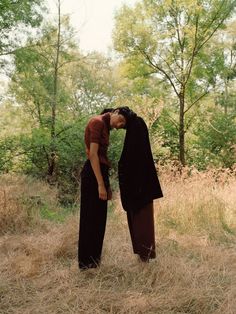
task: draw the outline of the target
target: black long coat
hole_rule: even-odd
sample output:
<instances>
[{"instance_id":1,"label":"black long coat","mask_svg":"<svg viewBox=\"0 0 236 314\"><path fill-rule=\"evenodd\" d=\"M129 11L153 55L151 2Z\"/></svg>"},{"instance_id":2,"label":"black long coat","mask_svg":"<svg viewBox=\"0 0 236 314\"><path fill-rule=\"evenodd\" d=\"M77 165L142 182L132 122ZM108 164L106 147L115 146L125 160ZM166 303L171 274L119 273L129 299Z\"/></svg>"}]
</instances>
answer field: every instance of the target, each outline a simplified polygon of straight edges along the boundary
<instances>
[{"instance_id":1,"label":"black long coat","mask_svg":"<svg viewBox=\"0 0 236 314\"><path fill-rule=\"evenodd\" d=\"M154 199L159 198L163 196L154 163L151 150L149 138L148 129L144 121L141 117L135 117L129 122L126 133L123 150L118 164L119 186L120 186L121 200L124 210L129 211L137 211L144 207Z\"/></svg>"}]
</instances>

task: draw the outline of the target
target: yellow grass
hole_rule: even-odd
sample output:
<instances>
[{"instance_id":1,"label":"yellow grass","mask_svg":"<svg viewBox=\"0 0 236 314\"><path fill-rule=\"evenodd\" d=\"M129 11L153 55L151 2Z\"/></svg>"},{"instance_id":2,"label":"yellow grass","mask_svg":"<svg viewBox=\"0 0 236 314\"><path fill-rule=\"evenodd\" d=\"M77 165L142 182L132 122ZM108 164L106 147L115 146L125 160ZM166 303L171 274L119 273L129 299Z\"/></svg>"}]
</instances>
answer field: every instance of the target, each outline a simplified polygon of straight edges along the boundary
<instances>
[{"instance_id":1,"label":"yellow grass","mask_svg":"<svg viewBox=\"0 0 236 314\"><path fill-rule=\"evenodd\" d=\"M6 228L0 239L0 314L13 313L112 313L148 313L156 314L197 313L206 314L213 313L236 314L236 272L235 227L236 181L234 175L224 174L219 181L211 170L204 174L195 173L190 178L184 172L181 176L169 171L162 171L161 178L165 198L155 202L155 211L157 250L158 257L148 264L140 263L132 252L125 214L117 199L115 210L109 214L104 245L102 264L100 268L81 272L77 266L78 215L72 215L62 224L52 223L43 229L34 221L29 232L19 228L8 232ZM36 194L45 193L49 188L39 185ZM12 185L1 183L1 191ZM19 187L15 185L15 190L23 189L27 181ZM4 205L4 197L0 197L0 202ZM32 189L27 195L36 190Z\"/></svg>"}]
</instances>

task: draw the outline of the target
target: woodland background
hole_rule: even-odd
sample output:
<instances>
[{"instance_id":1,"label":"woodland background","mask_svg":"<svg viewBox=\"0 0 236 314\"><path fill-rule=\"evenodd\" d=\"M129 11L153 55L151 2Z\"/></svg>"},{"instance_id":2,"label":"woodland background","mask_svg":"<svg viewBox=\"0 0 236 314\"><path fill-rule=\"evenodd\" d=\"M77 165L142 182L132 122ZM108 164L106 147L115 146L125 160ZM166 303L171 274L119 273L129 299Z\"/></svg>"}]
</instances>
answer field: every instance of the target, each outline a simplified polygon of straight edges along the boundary
<instances>
[{"instance_id":1,"label":"woodland background","mask_svg":"<svg viewBox=\"0 0 236 314\"><path fill-rule=\"evenodd\" d=\"M45 1L33 0L0 0L0 68L2 80L0 91L0 262L1 267L0 300L2 313L235 313L236 303L236 256L235 252L236 234L235 204L236 198L236 20L235 10L236 1L230 0L140 0L132 8L124 4L114 15L113 51L110 57L97 52L83 53L76 39L76 33L70 23L70 17L63 14L60 0L56 1L58 12L54 19L49 19ZM78 223L80 171L85 159L84 128L89 118L104 108L128 105L144 118L148 126L153 154L165 197L156 202L157 211L155 215L158 250L158 260L149 265L139 265L132 254L125 215L120 206L117 179L117 164L122 148L125 132L121 130L111 132L109 155L112 162L111 180L114 198L109 206L108 229L106 235L109 239L104 245L104 263L97 272L79 273L76 264L76 248Z\"/></svg>"},{"instance_id":2,"label":"woodland background","mask_svg":"<svg viewBox=\"0 0 236 314\"><path fill-rule=\"evenodd\" d=\"M70 25L70 18L62 14L60 0L58 4L58 15L53 21L48 19L43 1L25 1L1 1L1 39L0 43L1 71L9 77L9 89L1 95L0 166L0 171L4 173L13 172L24 173L54 182L58 185L63 202L72 202L78 173L85 159L83 139L85 124L90 116L99 112L105 107L128 105L144 118L148 124L154 157L155 161L162 165L173 163L182 166L193 166L200 170L211 168L226 168L233 169L236 161L235 149L236 137L236 93L235 88L236 66L236 22L234 13L235 1L140 1L133 7L123 6L116 12L113 32L114 54L112 59L96 52L82 54L75 38L75 31ZM112 132L110 155L115 170L123 142L124 132Z\"/></svg>"}]
</instances>

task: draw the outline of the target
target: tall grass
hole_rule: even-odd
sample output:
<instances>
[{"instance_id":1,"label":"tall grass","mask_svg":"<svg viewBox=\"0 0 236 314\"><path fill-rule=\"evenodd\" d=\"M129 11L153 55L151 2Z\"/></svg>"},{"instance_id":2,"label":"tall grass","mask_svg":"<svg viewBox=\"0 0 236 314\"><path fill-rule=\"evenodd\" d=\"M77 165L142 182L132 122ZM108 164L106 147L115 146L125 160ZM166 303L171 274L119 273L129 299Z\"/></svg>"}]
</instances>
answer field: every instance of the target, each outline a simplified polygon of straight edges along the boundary
<instances>
[{"instance_id":1,"label":"tall grass","mask_svg":"<svg viewBox=\"0 0 236 314\"><path fill-rule=\"evenodd\" d=\"M2 175L0 179L0 234L11 233L19 233L32 231L36 228L45 226L40 217L39 209L42 209L46 206L50 208L57 208L57 191L44 183L45 182L38 181L30 177L13 175L7 174L9 175Z\"/></svg>"},{"instance_id":2,"label":"tall grass","mask_svg":"<svg viewBox=\"0 0 236 314\"><path fill-rule=\"evenodd\" d=\"M118 197L115 202L116 206L108 220L104 244L102 264L100 268L81 272L77 266L78 215L72 214L61 224L52 223L43 231L35 217L34 229L26 233L24 227L7 233L7 227L0 238L0 313L7 313L124 313L148 313L156 314L197 313L205 314L214 313L234 314L236 307L236 269L235 228L236 180L233 174L222 174L220 181L215 172L209 171L205 173L180 173L163 168L160 174L165 197L155 202L155 212L157 251L157 258L148 264L140 263L132 251L125 213L122 209ZM19 185L10 183L10 178L6 186L1 182L1 189L15 190L16 195L22 195L28 185L27 178ZM49 195L50 188L40 183L36 190L38 195ZM56 191L50 193L51 197L55 192L54 206L56 206ZM4 206L4 210L8 210L8 205ZM27 210L23 203L22 210ZM4 197L0 198L4 205ZM14 207L18 204L16 198ZM28 195L33 195L28 190Z\"/></svg>"},{"instance_id":3,"label":"tall grass","mask_svg":"<svg viewBox=\"0 0 236 314\"><path fill-rule=\"evenodd\" d=\"M170 171L163 171L162 177L165 190L165 196L160 203L157 218L157 223L159 226L159 235L166 235L175 231L181 234L188 234L206 238L220 242L224 242L233 243L235 239L236 229L236 221L235 217L236 209L236 172L231 172L228 170L210 170L206 172L200 172L186 168L182 173L177 175L176 172Z\"/></svg>"}]
</instances>

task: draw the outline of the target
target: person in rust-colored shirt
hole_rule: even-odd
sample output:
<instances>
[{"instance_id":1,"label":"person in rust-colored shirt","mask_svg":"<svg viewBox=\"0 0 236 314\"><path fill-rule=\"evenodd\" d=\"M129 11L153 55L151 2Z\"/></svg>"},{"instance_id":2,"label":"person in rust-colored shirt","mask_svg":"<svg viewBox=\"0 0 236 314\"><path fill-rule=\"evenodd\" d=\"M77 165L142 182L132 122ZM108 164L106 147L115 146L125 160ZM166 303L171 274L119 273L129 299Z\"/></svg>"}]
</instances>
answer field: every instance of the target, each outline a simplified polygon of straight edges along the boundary
<instances>
[{"instance_id":1,"label":"person in rust-colored shirt","mask_svg":"<svg viewBox=\"0 0 236 314\"><path fill-rule=\"evenodd\" d=\"M107 156L110 130L114 128L118 129L125 128L126 122L126 107L121 107L117 109L111 109L105 110L102 114L92 117L87 124L85 131L85 146L87 158L81 173L81 195L80 218L79 238L78 247L78 256L79 268L82 269L94 268L99 266L100 262L106 223L107 211L107 200L111 198L111 196L108 170L109 172L110 163Z\"/></svg>"},{"instance_id":2,"label":"person in rust-colored shirt","mask_svg":"<svg viewBox=\"0 0 236 314\"><path fill-rule=\"evenodd\" d=\"M85 130L85 136L86 154L88 159L90 159L90 145L91 143L95 143L99 144L98 151L98 156L100 163L106 164L106 165L110 166L110 163L107 156L108 147L109 143L110 123L110 113L104 113L106 114L99 115L92 118L90 120Z\"/></svg>"}]
</instances>

